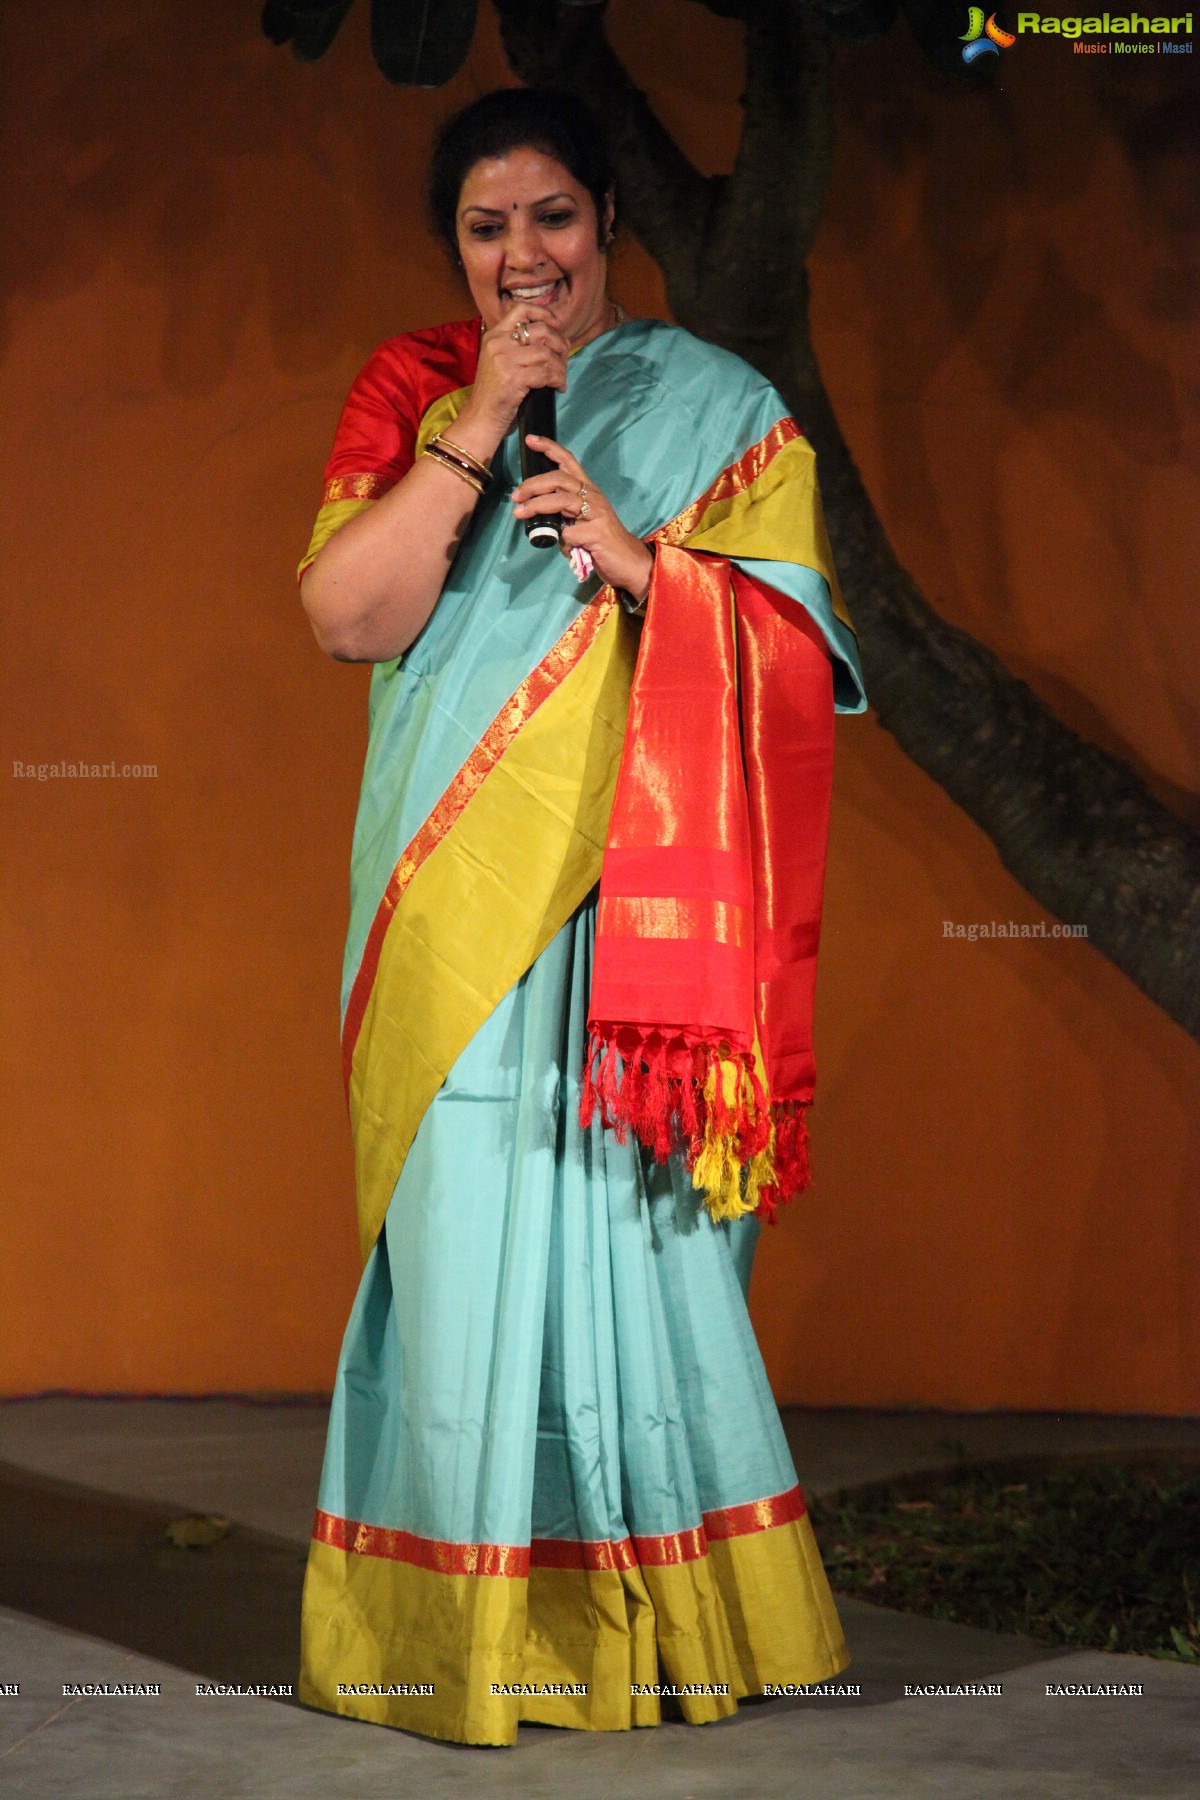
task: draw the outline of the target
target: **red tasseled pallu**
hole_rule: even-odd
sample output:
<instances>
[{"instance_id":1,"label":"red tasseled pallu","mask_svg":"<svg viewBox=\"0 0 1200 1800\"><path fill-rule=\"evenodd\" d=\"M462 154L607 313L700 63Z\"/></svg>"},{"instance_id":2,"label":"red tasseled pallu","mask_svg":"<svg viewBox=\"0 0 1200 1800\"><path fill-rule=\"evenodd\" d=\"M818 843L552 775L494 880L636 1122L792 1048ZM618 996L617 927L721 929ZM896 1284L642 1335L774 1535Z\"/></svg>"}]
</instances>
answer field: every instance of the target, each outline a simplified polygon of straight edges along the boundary
<instances>
[{"instance_id":1,"label":"red tasseled pallu","mask_svg":"<svg viewBox=\"0 0 1200 1800\"><path fill-rule=\"evenodd\" d=\"M834 718L831 662L823 635L803 608L722 558L658 545L602 871L582 1110L585 1125L596 1113L621 1136L630 1129L661 1160L680 1146L714 1216L727 1219L752 1210L767 1219L810 1181L805 1114L815 1087L812 1021L832 779Z\"/></svg>"}]
</instances>

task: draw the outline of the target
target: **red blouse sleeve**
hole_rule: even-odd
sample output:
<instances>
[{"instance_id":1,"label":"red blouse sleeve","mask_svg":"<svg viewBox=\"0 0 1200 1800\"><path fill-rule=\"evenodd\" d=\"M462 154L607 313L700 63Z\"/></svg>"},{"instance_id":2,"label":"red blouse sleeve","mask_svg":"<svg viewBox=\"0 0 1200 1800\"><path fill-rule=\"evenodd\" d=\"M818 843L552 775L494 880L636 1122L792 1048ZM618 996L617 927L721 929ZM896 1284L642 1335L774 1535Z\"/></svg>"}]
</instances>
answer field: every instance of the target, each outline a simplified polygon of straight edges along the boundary
<instances>
[{"instance_id":1,"label":"red blouse sleeve","mask_svg":"<svg viewBox=\"0 0 1200 1800\"><path fill-rule=\"evenodd\" d=\"M323 504L338 500L375 498L399 481L413 465L419 420L417 394L411 368L412 357L404 340L392 340L377 349L356 377L343 408L326 468Z\"/></svg>"},{"instance_id":2,"label":"red blouse sleeve","mask_svg":"<svg viewBox=\"0 0 1200 1800\"><path fill-rule=\"evenodd\" d=\"M343 408L325 471L324 493L312 537L297 574L302 575L327 540L354 515L390 489L412 468L420 425L430 406L446 395L469 386L474 379L481 326L475 318L389 339L373 353L354 381Z\"/></svg>"}]
</instances>

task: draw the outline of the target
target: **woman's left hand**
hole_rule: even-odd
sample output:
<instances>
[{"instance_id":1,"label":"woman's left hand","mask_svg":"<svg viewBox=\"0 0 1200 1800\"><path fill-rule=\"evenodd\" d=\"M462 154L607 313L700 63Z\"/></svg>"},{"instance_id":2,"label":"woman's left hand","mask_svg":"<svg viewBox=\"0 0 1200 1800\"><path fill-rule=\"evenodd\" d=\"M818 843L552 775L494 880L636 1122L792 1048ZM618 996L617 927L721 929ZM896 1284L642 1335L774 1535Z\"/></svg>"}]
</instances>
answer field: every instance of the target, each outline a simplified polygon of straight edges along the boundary
<instances>
[{"instance_id":1,"label":"woman's left hand","mask_svg":"<svg viewBox=\"0 0 1200 1800\"><path fill-rule=\"evenodd\" d=\"M650 547L624 527L609 501L596 489L572 454L553 440L530 433L526 441L556 464L557 470L528 478L514 491L514 514L521 519L542 514L561 514L565 522L561 543L565 551L578 547L588 552L602 581L628 592L637 602L646 599L654 562Z\"/></svg>"}]
</instances>

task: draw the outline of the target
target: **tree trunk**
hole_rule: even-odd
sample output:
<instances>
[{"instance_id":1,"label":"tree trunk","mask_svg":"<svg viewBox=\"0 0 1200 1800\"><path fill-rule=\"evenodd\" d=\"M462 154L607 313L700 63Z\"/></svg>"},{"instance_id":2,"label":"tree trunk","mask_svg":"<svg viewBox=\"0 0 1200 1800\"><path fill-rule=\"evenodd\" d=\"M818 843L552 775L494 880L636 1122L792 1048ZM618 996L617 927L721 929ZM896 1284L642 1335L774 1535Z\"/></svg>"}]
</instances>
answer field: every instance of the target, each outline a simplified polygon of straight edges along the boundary
<instances>
[{"instance_id":1,"label":"tree trunk","mask_svg":"<svg viewBox=\"0 0 1200 1800\"><path fill-rule=\"evenodd\" d=\"M812 348L805 265L826 199L833 149L828 37L784 0L764 0L747 7L745 121L731 174L707 179L683 156L620 64L603 34L602 6L559 7L554 0L496 0L509 61L521 80L573 90L605 113L618 173L622 214L662 268L673 314L690 331L740 354L773 382L815 446L831 543L845 595L860 636L868 693L881 725L991 838L1005 867L1033 897L1064 921L1086 926L1089 940L1192 1035L1200 1037L1200 840L1154 798L1128 765L1090 744L1056 718L987 648L937 615L893 552L837 422Z\"/></svg>"}]
</instances>

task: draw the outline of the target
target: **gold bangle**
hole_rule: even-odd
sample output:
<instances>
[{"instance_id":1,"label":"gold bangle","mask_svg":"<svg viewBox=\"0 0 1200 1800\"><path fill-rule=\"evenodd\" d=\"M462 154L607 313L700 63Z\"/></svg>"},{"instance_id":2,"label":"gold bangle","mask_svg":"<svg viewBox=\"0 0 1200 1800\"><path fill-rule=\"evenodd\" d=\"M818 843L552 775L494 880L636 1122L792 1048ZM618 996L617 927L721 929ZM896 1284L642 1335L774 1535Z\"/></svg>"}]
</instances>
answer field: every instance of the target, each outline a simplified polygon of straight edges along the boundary
<instances>
[{"instance_id":1,"label":"gold bangle","mask_svg":"<svg viewBox=\"0 0 1200 1800\"><path fill-rule=\"evenodd\" d=\"M477 495L482 495L486 490L485 484L474 472L452 455L442 449L435 439L424 447L423 454L431 457L442 466L446 467L474 489Z\"/></svg>"},{"instance_id":2,"label":"gold bangle","mask_svg":"<svg viewBox=\"0 0 1200 1800\"><path fill-rule=\"evenodd\" d=\"M474 459L468 460L465 456L456 454L441 438L439 434L435 434L426 447L426 452L433 455L439 460L452 467L477 486L477 491L483 493L490 487L492 479L490 472L483 468L474 466Z\"/></svg>"},{"instance_id":3,"label":"gold bangle","mask_svg":"<svg viewBox=\"0 0 1200 1800\"><path fill-rule=\"evenodd\" d=\"M433 435L431 442L443 447L468 465L485 483L490 484L493 477L488 466L443 433L438 432Z\"/></svg>"}]
</instances>

